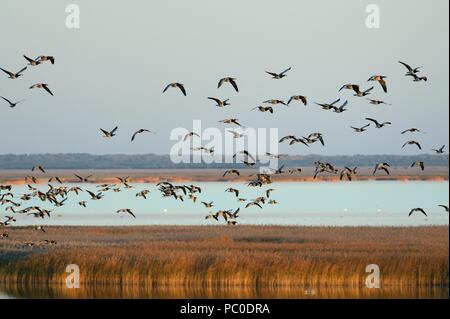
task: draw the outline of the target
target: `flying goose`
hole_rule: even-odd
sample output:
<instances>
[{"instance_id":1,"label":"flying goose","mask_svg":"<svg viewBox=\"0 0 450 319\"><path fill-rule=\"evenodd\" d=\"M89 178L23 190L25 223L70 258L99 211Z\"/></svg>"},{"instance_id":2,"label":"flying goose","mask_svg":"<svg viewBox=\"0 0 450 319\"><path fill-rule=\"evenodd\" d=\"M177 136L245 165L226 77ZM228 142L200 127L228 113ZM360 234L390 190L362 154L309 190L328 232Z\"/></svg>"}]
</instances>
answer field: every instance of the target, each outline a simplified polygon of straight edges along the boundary
<instances>
[{"instance_id":1,"label":"flying goose","mask_svg":"<svg viewBox=\"0 0 450 319\"><path fill-rule=\"evenodd\" d=\"M91 196L91 200L101 200L103 198L103 194L101 192L96 194L92 192L87 190L87 193Z\"/></svg>"},{"instance_id":2,"label":"flying goose","mask_svg":"<svg viewBox=\"0 0 450 319\"><path fill-rule=\"evenodd\" d=\"M45 174L46 172L43 166L39 165L35 166L31 169L31 171L35 171L38 170Z\"/></svg>"},{"instance_id":3,"label":"flying goose","mask_svg":"<svg viewBox=\"0 0 450 319\"><path fill-rule=\"evenodd\" d=\"M334 106L332 107L333 111L334 112L339 114L344 112L348 110L345 108L348 104L348 101L345 101L340 107Z\"/></svg>"},{"instance_id":4,"label":"flying goose","mask_svg":"<svg viewBox=\"0 0 450 319\"><path fill-rule=\"evenodd\" d=\"M200 137L200 135L194 132L189 132L191 133L186 134L183 140L184 141L186 141L190 138L194 136L198 137L199 139Z\"/></svg>"},{"instance_id":5,"label":"flying goose","mask_svg":"<svg viewBox=\"0 0 450 319\"><path fill-rule=\"evenodd\" d=\"M422 148L419 142L415 141L408 141L401 147L403 148L408 145L416 145L421 151L422 149Z\"/></svg>"},{"instance_id":6,"label":"flying goose","mask_svg":"<svg viewBox=\"0 0 450 319\"><path fill-rule=\"evenodd\" d=\"M121 209L116 212L117 213L127 213L131 215L132 217L136 218L135 214L133 213L131 209L125 208L126 209Z\"/></svg>"},{"instance_id":7,"label":"flying goose","mask_svg":"<svg viewBox=\"0 0 450 319\"><path fill-rule=\"evenodd\" d=\"M340 92L345 89L350 90L352 90L356 92L359 92L359 85L350 83L346 84L345 84L339 89L339 93Z\"/></svg>"},{"instance_id":8,"label":"flying goose","mask_svg":"<svg viewBox=\"0 0 450 319\"><path fill-rule=\"evenodd\" d=\"M245 150L237 152L233 155L233 159L234 159L238 156L236 155L244 155L246 159L249 158L253 161L255 162L256 160L254 156L246 150Z\"/></svg>"},{"instance_id":9,"label":"flying goose","mask_svg":"<svg viewBox=\"0 0 450 319\"><path fill-rule=\"evenodd\" d=\"M214 207L214 202L208 202L210 203L206 202L201 202L206 208L210 208Z\"/></svg>"},{"instance_id":10,"label":"flying goose","mask_svg":"<svg viewBox=\"0 0 450 319\"><path fill-rule=\"evenodd\" d=\"M141 134L146 132L156 134L156 133L151 131L147 129L140 129L137 131L132 135L131 142L133 142L138 134Z\"/></svg>"},{"instance_id":11,"label":"flying goose","mask_svg":"<svg viewBox=\"0 0 450 319\"><path fill-rule=\"evenodd\" d=\"M287 106L286 102L282 101L284 100L274 99L268 99L270 100L263 101L263 103L275 105L281 104Z\"/></svg>"},{"instance_id":12,"label":"flying goose","mask_svg":"<svg viewBox=\"0 0 450 319\"><path fill-rule=\"evenodd\" d=\"M444 150L446 146L444 145L439 149L432 149L432 151L433 151L437 154L444 154L445 152Z\"/></svg>"},{"instance_id":13,"label":"flying goose","mask_svg":"<svg viewBox=\"0 0 450 319\"><path fill-rule=\"evenodd\" d=\"M360 133L367 131L367 128L370 127L370 124L368 124L362 127L355 127L351 126L351 127L355 132Z\"/></svg>"},{"instance_id":14,"label":"flying goose","mask_svg":"<svg viewBox=\"0 0 450 319\"><path fill-rule=\"evenodd\" d=\"M375 167L374 172L373 170L373 174L374 176L376 172L381 170L385 171L387 175L390 175L390 170L389 172L390 165L387 163L378 163Z\"/></svg>"},{"instance_id":15,"label":"flying goose","mask_svg":"<svg viewBox=\"0 0 450 319\"><path fill-rule=\"evenodd\" d=\"M53 183L51 182L56 181L60 184L62 184L62 180L57 176L53 177L51 177L48 181L49 183Z\"/></svg>"},{"instance_id":16,"label":"flying goose","mask_svg":"<svg viewBox=\"0 0 450 319\"><path fill-rule=\"evenodd\" d=\"M356 84L345 84L344 87L343 85L339 91L339 92L343 90L344 89L352 90L356 93L353 95L359 97L364 97L370 94L370 92L375 88L373 87L372 87L364 91L362 91L360 90L360 86Z\"/></svg>"},{"instance_id":17,"label":"flying goose","mask_svg":"<svg viewBox=\"0 0 450 319\"><path fill-rule=\"evenodd\" d=\"M440 207L444 209L448 214L449 211L449 206L445 205L438 205L438 207Z\"/></svg>"},{"instance_id":18,"label":"flying goose","mask_svg":"<svg viewBox=\"0 0 450 319\"><path fill-rule=\"evenodd\" d=\"M416 161L413 163L412 163L411 167L420 167L423 172L425 169L425 165L424 161L416 160L418 161Z\"/></svg>"},{"instance_id":19,"label":"flying goose","mask_svg":"<svg viewBox=\"0 0 450 319\"><path fill-rule=\"evenodd\" d=\"M425 132L423 132L419 129L415 128L411 128L406 130L405 129L402 133L401 131L401 134L411 133L415 133L416 132L425 134Z\"/></svg>"},{"instance_id":20,"label":"flying goose","mask_svg":"<svg viewBox=\"0 0 450 319\"><path fill-rule=\"evenodd\" d=\"M183 95L185 96L187 95L184 85L180 83L170 83L172 84L168 84L163 91L164 94L169 88L176 88L180 89Z\"/></svg>"},{"instance_id":21,"label":"flying goose","mask_svg":"<svg viewBox=\"0 0 450 319\"><path fill-rule=\"evenodd\" d=\"M85 183L89 182L89 178L93 176L91 175L85 177L75 174L73 175L78 178L80 182Z\"/></svg>"},{"instance_id":22,"label":"flying goose","mask_svg":"<svg viewBox=\"0 0 450 319\"><path fill-rule=\"evenodd\" d=\"M226 192L233 193L237 196L235 197L239 197L239 190L233 188L229 188L224 191Z\"/></svg>"},{"instance_id":23,"label":"flying goose","mask_svg":"<svg viewBox=\"0 0 450 319\"><path fill-rule=\"evenodd\" d=\"M26 100L21 100L16 102L12 102L6 98L2 96L0 96L0 98L1 98L8 103L10 108L14 108L15 107L20 103L24 102Z\"/></svg>"},{"instance_id":24,"label":"flying goose","mask_svg":"<svg viewBox=\"0 0 450 319\"><path fill-rule=\"evenodd\" d=\"M426 76L422 76L420 77L416 74L408 74L405 76L409 76L413 77L413 81L415 82L419 82L423 81L427 82L428 81L428 77Z\"/></svg>"},{"instance_id":25,"label":"flying goose","mask_svg":"<svg viewBox=\"0 0 450 319\"><path fill-rule=\"evenodd\" d=\"M388 77L381 75L374 75L368 79L368 83L370 81L377 81L382 87L384 92L387 93L387 85L385 79Z\"/></svg>"},{"instance_id":26,"label":"flying goose","mask_svg":"<svg viewBox=\"0 0 450 319\"><path fill-rule=\"evenodd\" d=\"M333 102L328 104L329 103L319 103L315 102L315 104L321 106L322 108L322 109L326 110L330 110L334 108L335 104L338 104L336 103L340 102L340 98L338 99Z\"/></svg>"},{"instance_id":27,"label":"flying goose","mask_svg":"<svg viewBox=\"0 0 450 319\"><path fill-rule=\"evenodd\" d=\"M52 96L54 95L50 89L49 90L48 84L42 83L38 83L33 85L28 89L36 89L34 88L44 89L46 91Z\"/></svg>"},{"instance_id":28,"label":"flying goose","mask_svg":"<svg viewBox=\"0 0 450 319\"><path fill-rule=\"evenodd\" d=\"M218 88L221 88L224 83L229 83L234 88L236 92L239 92L239 89L236 82L236 79L231 77L225 77L220 80L218 84Z\"/></svg>"},{"instance_id":29,"label":"flying goose","mask_svg":"<svg viewBox=\"0 0 450 319\"><path fill-rule=\"evenodd\" d=\"M387 125L392 125L392 122L385 122L381 123L374 119L370 118L366 118L366 120L373 122L375 124L376 128L380 129Z\"/></svg>"},{"instance_id":30,"label":"flying goose","mask_svg":"<svg viewBox=\"0 0 450 319\"><path fill-rule=\"evenodd\" d=\"M0 70L1 70L8 75L9 79L16 79L24 75L22 74L27 68L28 67L24 67L24 68L19 71L20 72L15 73L8 71L2 68L0 68Z\"/></svg>"},{"instance_id":31,"label":"flying goose","mask_svg":"<svg viewBox=\"0 0 450 319\"><path fill-rule=\"evenodd\" d=\"M80 201L78 204L78 205L83 207L86 208L87 206L87 202L85 201Z\"/></svg>"},{"instance_id":32,"label":"flying goose","mask_svg":"<svg viewBox=\"0 0 450 319\"><path fill-rule=\"evenodd\" d=\"M302 168L296 168L294 169L290 169L289 168L288 173L291 175L295 173L300 173L302 172Z\"/></svg>"},{"instance_id":33,"label":"flying goose","mask_svg":"<svg viewBox=\"0 0 450 319\"><path fill-rule=\"evenodd\" d=\"M276 190L274 189L267 189L266 192L266 197L269 198L270 198L270 194Z\"/></svg>"},{"instance_id":34,"label":"flying goose","mask_svg":"<svg viewBox=\"0 0 450 319\"><path fill-rule=\"evenodd\" d=\"M254 201L254 202L247 203L245 207L246 208L248 208L252 206L256 206L260 208L260 209L264 208L259 204L261 203L257 202Z\"/></svg>"},{"instance_id":35,"label":"flying goose","mask_svg":"<svg viewBox=\"0 0 450 319\"><path fill-rule=\"evenodd\" d=\"M307 99L308 98L302 95L295 95L291 97L287 103L288 105L293 101L300 101L306 106L308 104Z\"/></svg>"},{"instance_id":36,"label":"flying goose","mask_svg":"<svg viewBox=\"0 0 450 319\"><path fill-rule=\"evenodd\" d=\"M118 129L117 125L112 131L108 131L101 128L100 127L100 131L105 135L102 137L107 138L111 138L115 136L116 136L116 132Z\"/></svg>"},{"instance_id":37,"label":"flying goose","mask_svg":"<svg viewBox=\"0 0 450 319\"><path fill-rule=\"evenodd\" d=\"M46 56L42 55L40 56L36 59L40 62L50 61L52 63L50 64L55 64L55 58L52 56Z\"/></svg>"},{"instance_id":38,"label":"flying goose","mask_svg":"<svg viewBox=\"0 0 450 319\"><path fill-rule=\"evenodd\" d=\"M267 74L271 75L273 79L281 79L287 76L287 72L289 72L292 68L293 67L289 67L289 68L280 73L277 73L266 71Z\"/></svg>"},{"instance_id":39,"label":"flying goose","mask_svg":"<svg viewBox=\"0 0 450 319\"><path fill-rule=\"evenodd\" d=\"M236 139L242 138L246 136L246 134L240 133L230 130L226 131L228 132L232 134L233 134L233 138Z\"/></svg>"},{"instance_id":40,"label":"flying goose","mask_svg":"<svg viewBox=\"0 0 450 319\"><path fill-rule=\"evenodd\" d=\"M214 147L210 148L203 147L199 147L197 148L193 148L190 150L196 151L200 151L205 152L211 154L213 154L215 152L215 148Z\"/></svg>"},{"instance_id":41,"label":"flying goose","mask_svg":"<svg viewBox=\"0 0 450 319\"><path fill-rule=\"evenodd\" d=\"M370 104L375 105L379 105L383 104L387 105L391 105L393 104L385 103L387 102L381 100L367 99L370 103Z\"/></svg>"},{"instance_id":42,"label":"flying goose","mask_svg":"<svg viewBox=\"0 0 450 319\"><path fill-rule=\"evenodd\" d=\"M340 176L340 180L343 180L345 176L349 181L352 181L353 177L353 175L356 175L357 173L357 167L355 167L352 169L348 167L345 167L341 172Z\"/></svg>"},{"instance_id":43,"label":"flying goose","mask_svg":"<svg viewBox=\"0 0 450 319\"><path fill-rule=\"evenodd\" d=\"M37 226L35 229L44 233L46 232L45 228L43 227L45 226Z\"/></svg>"},{"instance_id":44,"label":"flying goose","mask_svg":"<svg viewBox=\"0 0 450 319\"><path fill-rule=\"evenodd\" d=\"M232 124L236 125L240 127L242 127L242 125L240 124L238 119L225 119L217 122L220 122L218 123L228 124Z\"/></svg>"},{"instance_id":45,"label":"flying goose","mask_svg":"<svg viewBox=\"0 0 450 319\"><path fill-rule=\"evenodd\" d=\"M409 214L409 216L412 216L415 212L419 212L426 216L427 218L428 216L424 209L422 208L415 208L411 210Z\"/></svg>"},{"instance_id":46,"label":"flying goose","mask_svg":"<svg viewBox=\"0 0 450 319\"><path fill-rule=\"evenodd\" d=\"M399 63L406 67L408 71L406 75L411 74L409 75L419 73L421 68L423 67L419 67L413 68L409 65L401 61L399 61Z\"/></svg>"},{"instance_id":47,"label":"flying goose","mask_svg":"<svg viewBox=\"0 0 450 319\"><path fill-rule=\"evenodd\" d=\"M23 57L28 61L28 65L33 66L37 66L41 64L43 62L38 59L40 58L32 59L28 57L24 54Z\"/></svg>"},{"instance_id":48,"label":"flying goose","mask_svg":"<svg viewBox=\"0 0 450 319\"><path fill-rule=\"evenodd\" d=\"M250 111L257 110L259 110L261 112L268 112L272 114L273 114L273 111L274 113L273 107L269 106L265 107L266 106L259 106L254 108Z\"/></svg>"},{"instance_id":49,"label":"flying goose","mask_svg":"<svg viewBox=\"0 0 450 319\"><path fill-rule=\"evenodd\" d=\"M216 102L216 106L220 108L221 108L231 105L229 102L229 99L227 99L223 101L218 98L212 97L208 97L209 100L212 100Z\"/></svg>"},{"instance_id":50,"label":"flying goose","mask_svg":"<svg viewBox=\"0 0 450 319\"><path fill-rule=\"evenodd\" d=\"M228 170L226 171L225 171L222 177L224 177L228 175L232 175L233 174L237 176L240 176L240 174L238 170Z\"/></svg>"}]
</instances>

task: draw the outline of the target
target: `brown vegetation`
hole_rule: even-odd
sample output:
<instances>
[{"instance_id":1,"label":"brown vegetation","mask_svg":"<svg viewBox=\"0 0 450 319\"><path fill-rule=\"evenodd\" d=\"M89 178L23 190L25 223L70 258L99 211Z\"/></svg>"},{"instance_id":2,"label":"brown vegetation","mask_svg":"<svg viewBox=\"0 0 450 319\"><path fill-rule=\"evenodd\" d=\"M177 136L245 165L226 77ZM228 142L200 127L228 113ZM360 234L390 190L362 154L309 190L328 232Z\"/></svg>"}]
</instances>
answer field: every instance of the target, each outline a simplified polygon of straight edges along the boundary
<instances>
[{"instance_id":1,"label":"brown vegetation","mask_svg":"<svg viewBox=\"0 0 450 319\"><path fill-rule=\"evenodd\" d=\"M355 228L283 227L260 227L250 226L228 227L186 227L178 226L158 227L51 227L45 234L29 228L8 228L9 238L0 240L0 281L4 284L20 282L29 285L48 283L64 284L66 276L65 269L68 264L76 264L80 267L82 284L108 285L115 284L138 285L148 287L187 287L192 286L212 289L219 287L258 287L270 290L279 287L363 287L366 276L365 269L368 264L380 265L383 287L448 286L449 248L449 227L383 228L359 227ZM57 247L44 244L44 239L58 240ZM24 241L34 241L37 245L31 248L23 245Z\"/></svg>"}]
</instances>

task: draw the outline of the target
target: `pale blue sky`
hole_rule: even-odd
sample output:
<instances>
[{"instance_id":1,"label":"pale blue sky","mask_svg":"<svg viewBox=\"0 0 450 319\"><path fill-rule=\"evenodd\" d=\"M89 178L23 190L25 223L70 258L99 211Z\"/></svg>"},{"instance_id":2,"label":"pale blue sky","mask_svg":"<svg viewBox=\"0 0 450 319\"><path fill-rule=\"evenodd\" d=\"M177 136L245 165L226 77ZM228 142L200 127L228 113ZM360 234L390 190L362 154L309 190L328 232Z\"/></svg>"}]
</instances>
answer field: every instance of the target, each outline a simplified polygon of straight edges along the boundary
<instances>
[{"instance_id":1,"label":"pale blue sky","mask_svg":"<svg viewBox=\"0 0 450 319\"><path fill-rule=\"evenodd\" d=\"M347 0L274 1L264 0L196 0L148 1L140 0L116 2L103 0L51 1L2 0L0 13L1 67L16 71L26 63L21 54L33 56L48 54L56 56L56 65L46 64L26 72L22 78L13 81L0 74L0 94L14 100L27 99L15 109L9 109L6 104L0 103L0 135L2 139L0 153L63 153L84 152L105 154L116 153L168 153L173 143L169 141L169 132L176 127L192 128L192 119L202 119L204 127L213 126L224 127L216 121L236 116L248 127L279 127L281 135L292 134L300 136L319 131L324 133L327 144L326 149L315 145L309 149L299 146L280 148L281 152L300 154L317 153L326 155L343 154L416 154L416 148L400 149L406 140L418 139L426 150L448 143L449 83L448 1L388 0L381 1ZM337 94L342 83L354 82L368 88L367 78L376 73L388 75L389 94L384 94L377 85L371 97L388 101L394 105L376 108L346 92ZM286 99L293 94L304 94L312 101L306 108L296 103L288 108L279 107L274 116L248 111L270 97ZM392 121L394 126L381 130L372 129L364 135L354 134L349 126L362 126L366 116ZM404 77L404 68L396 62L400 59L424 68L422 72L431 79L428 83L415 83ZM312 102L330 102L339 96L349 99L349 112L339 115L322 110ZM79 4L81 11L81 30L70 30L65 27L65 6L70 3ZM370 30L365 27L366 6L371 3L379 4L381 11L381 29ZM239 94L227 88L216 90L219 78L229 75L236 77L241 90ZM176 81L184 83L189 93L186 98L172 91L162 94L165 84ZM288 66L294 67L287 78L281 81L270 80L264 70L281 71ZM159 132L156 136L142 136L133 144L129 142L132 132L140 128L148 128ZM27 90L34 82L47 82L55 93L53 98L43 92ZM229 109L216 109L207 96L230 98L232 105ZM98 128L112 128L119 125L119 135L111 141L103 140ZM418 127L428 131L427 135L402 136L398 133L409 127Z\"/></svg>"}]
</instances>

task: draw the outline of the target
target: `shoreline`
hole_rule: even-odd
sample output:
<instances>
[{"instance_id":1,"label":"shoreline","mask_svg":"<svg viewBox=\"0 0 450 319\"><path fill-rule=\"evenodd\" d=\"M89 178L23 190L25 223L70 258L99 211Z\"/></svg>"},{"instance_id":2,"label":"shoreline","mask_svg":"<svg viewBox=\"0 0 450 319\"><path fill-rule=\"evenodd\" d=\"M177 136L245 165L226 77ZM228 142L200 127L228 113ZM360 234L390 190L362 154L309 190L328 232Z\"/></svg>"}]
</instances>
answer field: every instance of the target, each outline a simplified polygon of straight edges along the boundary
<instances>
[{"instance_id":1,"label":"shoreline","mask_svg":"<svg viewBox=\"0 0 450 319\"><path fill-rule=\"evenodd\" d=\"M47 184L50 177L59 176L63 183L79 183L79 180L72 174L78 174L84 176L93 175L88 183L96 184L105 183L118 183L117 176L130 176L129 183L157 183L163 181L167 181L175 183L204 182L247 182L252 178L250 175L258 173L258 170L245 169L240 170L241 174L239 177L222 176L226 170L214 169L158 169L156 170L49 170L46 174L30 172L32 170L0 170L0 184L23 185L28 184L24 179L28 176L34 176L38 179L36 184ZM372 174L374 168L368 167L360 167L357 174L352 181L431 181L444 182L449 181L449 172L448 167L430 167L425 171L421 171L399 167L392 168L391 175ZM314 179L314 168L306 167L301 173L290 175L286 173L282 175L273 175L273 182L340 182L340 175L323 174Z\"/></svg>"}]
</instances>

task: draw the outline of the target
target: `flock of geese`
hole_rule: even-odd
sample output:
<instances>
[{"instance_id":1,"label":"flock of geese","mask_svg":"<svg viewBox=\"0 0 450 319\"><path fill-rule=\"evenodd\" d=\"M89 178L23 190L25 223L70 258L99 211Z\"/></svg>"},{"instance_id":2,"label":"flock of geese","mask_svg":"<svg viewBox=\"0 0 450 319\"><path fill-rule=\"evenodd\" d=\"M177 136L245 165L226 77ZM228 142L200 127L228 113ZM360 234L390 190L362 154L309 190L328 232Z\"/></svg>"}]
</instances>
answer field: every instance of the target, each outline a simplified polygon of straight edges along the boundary
<instances>
[{"instance_id":1,"label":"flock of geese","mask_svg":"<svg viewBox=\"0 0 450 319\"><path fill-rule=\"evenodd\" d=\"M30 169L33 174L25 177L28 192L24 194L14 194L12 185L0 185L0 204L8 214L0 223L0 230L15 224L17 216L30 216L40 219L51 218L53 210L45 208L43 204L58 208L66 205L69 196L79 196L83 193L87 194L90 201L103 201L108 192L116 193L135 188L128 177L117 177L117 183L97 185L95 190L72 185L91 184L92 175L88 176L74 175L75 180L62 178L57 176L48 177L48 187L45 191L34 186L39 181L35 174L47 174L46 170L41 164ZM275 205L279 203L270 196L276 190L272 188L264 190L262 196L249 200L242 197L239 189L227 188L224 193L229 193L239 202L245 204L241 208L211 212L204 218L218 221L222 220L229 225L237 225L241 209L255 207L262 209L264 205ZM183 202L187 200L200 204L209 211L215 207L214 201L200 201L201 187L194 185L177 185L168 181L157 183L158 190L162 197ZM278 168L250 175L246 186L261 189L271 183L274 175L303 173L301 168L286 168L282 165ZM339 169L332 164L318 161L314 163L315 169L314 179L323 174L339 175L341 180L352 181L354 176L358 174L358 167L346 167ZM305 107L309 105L309 99L301 93L290 97L287 102L280 99L269 99L250 111L268 112L273 114L277 105L288 106L295 102L301 103ZM281 138L278 143L299 144L309 148L311 144L318 143L325 147L325 136L318 131L305 136L288 135ZM366 98L375 91L375 86L364 88L359 84L346 83L337 91L350 90L356 98L365 98L372 105L391 105L383 100ZM34 59L24 55L27 65L16 73L0 68L12 80L23 76L28 67L36 67L46 62L55 63L55 57L42 55ZM330 103L313 103L327 111L332 111L339 114L347 111L348 101L343 101L339 98ZM366 117L367 124L350 127L357 133L365 133L371 125L376 129L381 129L393 123ZM245 149L234 154L233 158L248 167L255 167L259 158ZM398 62L406 68L406 76L416 82L428 81L428 76L419 76L422 67L412 67L402 61ZM388 93L388 76L377 74L369 77L368 82L377 82L384 93ZM231 77L224 77L218 81L218 88L228 85L237 93L239 92L238 79ZM178 91L186 97L188 93L184 84L175 82L164 86L163 94L172 89ZM390 175L390 164L383 162L374 167L373 174L382 173ZM292 68L290 67L280 73L266 71L273 80L281 80L287 77ZM211 96L207 98L215 103L217 107L224 108L230 105L230 99L222 99ZM116 136L119 128L115 126L112 130L99 128L104 138L111 139ZM35 83L28 88L33 89L41 89L54 96L47 83ZM224 124L243 127L237 117L218 121ZM121 208L115 213L137 218L132 208ZM143 128L134 132L131 137L131 142L135 141L137 136L144 133L157 134L151 130ZM136 197L146 201L151 194L151 190L142 190L135 193ZM416 147L422 151L421 142L414 140L407 140L402 147ZM0 96L12 109L25 100L14 101L8 97ZM418 128L408 128L400 134L427 134ZM242 176L237 168L224 171L223 176ZM199 147L191 150L214 154L214 148ZM423 171L425 167L425 162L419 160L411 164L411 168L417 167ZM415 208L410 211L409 216L418 213L428 216L424 208ZM200 137L196 132L190 132L184 137L184 141ZM246 134L230 130L235 139L244 138ZM445 145L431 150L437 154L445 154ZM89 207L88 200L78 200L78 206L85 208ZM266 157L280 159L283 155L266 153ZM55 240L46 240L42 242L49 245L57 245ZM45 226L37 226L36 231L46 233ZM33 200L40 201L42 205L26 205ZM7 232L0 232L0 238L9 238ZM447 213L449 209L447 205L440 205ZM24 245L31 247L37 243L28 242Z\"/></svg>"}]
</instances>

